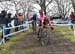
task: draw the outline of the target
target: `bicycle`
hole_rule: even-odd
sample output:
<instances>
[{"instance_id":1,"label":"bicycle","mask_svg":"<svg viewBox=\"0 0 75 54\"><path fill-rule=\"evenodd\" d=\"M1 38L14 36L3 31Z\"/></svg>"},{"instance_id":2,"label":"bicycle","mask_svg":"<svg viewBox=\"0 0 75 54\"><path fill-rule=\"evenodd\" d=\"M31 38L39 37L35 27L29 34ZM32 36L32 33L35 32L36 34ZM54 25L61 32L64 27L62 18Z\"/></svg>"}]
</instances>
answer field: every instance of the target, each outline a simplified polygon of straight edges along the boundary
<instances>
[{"instance_id":1,"label":"bicycle","mask_svg":"<svg viewBox=\"0 0 75 54\"><path fill-rule=\"evenodd\" d=\"M41 28L40 26L38 33L38 37L37 37L40 42L42 46L44 46L48 45L49 41L48 33L47 28Z\"/></svg>"}]
</instances>

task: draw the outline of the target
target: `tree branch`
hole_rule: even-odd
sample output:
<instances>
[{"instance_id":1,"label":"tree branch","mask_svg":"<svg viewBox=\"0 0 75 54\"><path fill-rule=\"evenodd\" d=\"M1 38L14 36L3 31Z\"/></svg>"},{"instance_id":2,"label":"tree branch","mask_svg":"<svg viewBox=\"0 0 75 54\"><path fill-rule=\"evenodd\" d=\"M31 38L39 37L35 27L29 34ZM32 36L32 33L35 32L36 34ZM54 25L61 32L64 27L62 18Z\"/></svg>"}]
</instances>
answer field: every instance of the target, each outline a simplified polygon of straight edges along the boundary
<instances>
[{"instance_id":1,"label":"tree branch","mask_svg":"<svg viewBox=\"0 0 75 54\"><path fill-rule=\"evenodd\" d=\"M45 6L48 7L48 6L53 0L49 1L49 3Z\"/></svg>"},{"instance_id":2,"label":"tree branch","mask_svg":"<svg viewBox=\"0 0 75 54\"><path fill-rule=\"evenodd\" d=\"M50 10L46 13L48 13L53 10Z\"/></svg>"}]
</instances>

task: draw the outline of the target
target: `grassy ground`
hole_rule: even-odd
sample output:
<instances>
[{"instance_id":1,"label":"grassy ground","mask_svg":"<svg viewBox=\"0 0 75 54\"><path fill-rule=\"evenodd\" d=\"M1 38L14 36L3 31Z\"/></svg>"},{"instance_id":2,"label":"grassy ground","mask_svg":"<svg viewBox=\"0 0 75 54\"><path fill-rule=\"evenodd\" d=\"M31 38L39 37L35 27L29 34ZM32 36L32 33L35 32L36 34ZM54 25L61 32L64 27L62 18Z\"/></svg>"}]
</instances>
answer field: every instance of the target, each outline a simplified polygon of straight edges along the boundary
<instances>
[{"instance_id":1,"label":"grassy ground","mask_svg":"<svg viewBox=\"0 0 75 54\"><path fill-rule=\"evenodd\" d=\"M60 38L68 39L70 42L75 43L75 37L72 33L70 29L69 31L69 27L65 26L66 27L62 26L55 26L55 30L59 33L63 35L59 37L62 37Z\"/></svg>"},{"instance_id":2,"label":"grassy ground","mask_svg":"<svg viewBox=\"0 0 75 54\"><path fill-rule=\"evenodd\" d=\"M0 46L0 54L8 54L10 52L8 50L11 45L16 43L17 41L25 36L25 34L29 33L31 31L28 31L24 32L14 35L11 37L9 38L11 39L4 44Z\"/></svg>"},{"instance_id":3,"label":"grassy ground","mask_svg":"<svg viewBox=\"0 0 75 54\"><path fill-rule=\"evenodd\" d=\"M11 39L4 44L5 45L0 46L0 54L9 54L9 49L12 44L14 44L21 39L29 32L32 32L30 31L26 32L24 32L17 34L12 37L11 38ZM70 29L69 31L68 27L65 27L55 26L56 35L57 37L61 37L61 39L66 39L73 43L75 43L75 37L74 37L72 33L71 35ZM25 51L25 49L17 50L16 49L12 51L11 50L12 54L18 53L16 54L24 54L19 52L23 52L21 51L26 52L30 54L36 54L33 52L34 50L30 49L32 52L33 53L29 52L29 49ZM60 36L57 34L62 34ZM35 50L36 48L37 48L36 46Z\"/></svg>"},{"instance_id":4,"label":"grassy ground","mask_svg":"<svg viewBox=\"0 0 75 54\"><path fill-rule=\"evenodd\" d=\"M20 39L20 41L16 42L17 43L11 46L9 51L10 54L51 54L52 53L52 54L72 54L72 53L75 54L75 46L72 43L68 41L69 40L69 38L67 38L67 35L69 35L66 33L66 37L64 33L64 31L68 32L68 30L66 26L65 29L64 28L62 30L59 30L61 27L55 27L55 31L50 31L50 30L48 30L48 35L50 37L50 44L48 46L41 46L40 43L37 40L36 38L37 38L37 35L31 32L31 33L28 34L27 36L21 39ZM71 33L69 33L71 35ZM69 52L67 53L67 52ZM67 40L68 39L68 40ZM70 53L69 53L70 52Z\"/></svg>"}]
</instances>

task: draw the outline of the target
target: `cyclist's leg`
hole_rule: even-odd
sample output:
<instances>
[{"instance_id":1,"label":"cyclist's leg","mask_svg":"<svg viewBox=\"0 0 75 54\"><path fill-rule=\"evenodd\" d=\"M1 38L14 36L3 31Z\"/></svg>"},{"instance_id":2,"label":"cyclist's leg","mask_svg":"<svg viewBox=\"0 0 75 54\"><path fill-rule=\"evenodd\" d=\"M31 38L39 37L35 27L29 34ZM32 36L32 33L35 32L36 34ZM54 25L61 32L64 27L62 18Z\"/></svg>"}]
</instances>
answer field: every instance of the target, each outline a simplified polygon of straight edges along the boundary
<instances>
[{"instance_id":1,"label":"cyclist's leg","mask_svg":"<svg viewBox=\"0 0 75 54\"><path fill-rule=\"evenodd\" d=\"M45 24L42 28L42 32L45 33L47 32L47 28Z\"/></svg>"},{"instance_id":2,"label":"cyclist's leg","mask_svg":"<svg viewBox=\"0 0 75 54\"><path fill-rule=\"evenodd\" d=\"M34 21L32 21L32 29L34 33Z\"/></svg>"},{"instance_id":3,"label":"cyclist's leg","mask_svg":"<svg viewBox=\"0 0 75 54\"><path fill-rule=\"evenodd\" d=\"M34 30L36 33L36 21L34 21Z\"/></svg>"},{"instance_id":4,"label":"cyclist's leg","mask_svg":"<svg viewBox=\"0 0 75 54\"><path fill-rule=\"evenodd\" d=\"M36 31L36 21L33 21L32 23L32 27L34 34Z\"/></svg>"}]
</instances>

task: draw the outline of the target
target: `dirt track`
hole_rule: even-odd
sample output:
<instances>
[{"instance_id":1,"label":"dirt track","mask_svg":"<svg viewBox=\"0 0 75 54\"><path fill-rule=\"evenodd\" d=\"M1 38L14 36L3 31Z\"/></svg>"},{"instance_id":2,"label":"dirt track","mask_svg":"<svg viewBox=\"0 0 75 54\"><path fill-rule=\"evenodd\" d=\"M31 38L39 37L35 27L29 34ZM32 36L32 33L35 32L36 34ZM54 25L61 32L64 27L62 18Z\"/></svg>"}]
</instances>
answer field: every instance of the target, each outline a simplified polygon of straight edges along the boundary
<instances>
[{"instance_id":1,"label":"dirt track","mask_svg":"<svg viewBox=\"0 0 75 54\"><path fill-rule=\"evenodd\" d=\"M37 38L37 35L32 33L27 34L25 37L20 40L15 44L10 47L11 52L13 50L20 50L16 53L19 54L75 54L75 45L74 45L67 40L65 40L61 38L56 37L56 35L59 36L57 35L61 36L60 35L54 32L49 32L50 42L51 43L47 46L41 46L41 44L37 41L36 36ZM14 54L12 52L9 53ZM62 34L62 36L63 36L63 35ZM20 51L20 52L19 53L19 51Z\"/></svg>"}]
</instances>

